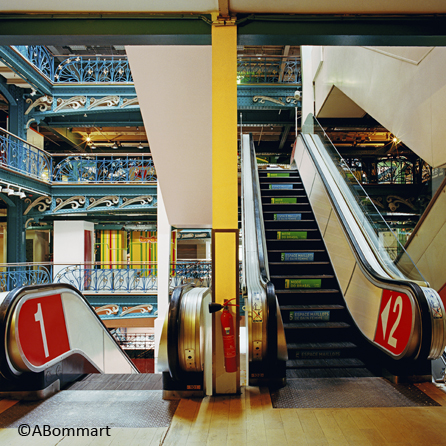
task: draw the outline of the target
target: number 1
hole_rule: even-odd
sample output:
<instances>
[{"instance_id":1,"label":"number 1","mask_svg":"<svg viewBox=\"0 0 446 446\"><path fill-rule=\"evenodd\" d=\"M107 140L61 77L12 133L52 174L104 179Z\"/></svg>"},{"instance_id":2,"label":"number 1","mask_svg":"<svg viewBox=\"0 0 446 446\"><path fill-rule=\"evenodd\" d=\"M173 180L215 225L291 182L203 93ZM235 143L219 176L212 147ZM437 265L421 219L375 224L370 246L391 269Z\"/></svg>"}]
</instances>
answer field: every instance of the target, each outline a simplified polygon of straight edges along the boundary
<instances>
[{"instance_id":1,"label":"number 1","mask_svg":"<svg viewBox=\"0 0 446 446\"><path fill-rule=\"evenodd\" d=\"M46 335L43 318L43 315L40 302L39 304L38 302L38 309L34 316L35 316L35 321L40 323L40 326L42 337L44 349L45 357L48 357L49 355L47 340Z\"/></svg>"}]
</instances>

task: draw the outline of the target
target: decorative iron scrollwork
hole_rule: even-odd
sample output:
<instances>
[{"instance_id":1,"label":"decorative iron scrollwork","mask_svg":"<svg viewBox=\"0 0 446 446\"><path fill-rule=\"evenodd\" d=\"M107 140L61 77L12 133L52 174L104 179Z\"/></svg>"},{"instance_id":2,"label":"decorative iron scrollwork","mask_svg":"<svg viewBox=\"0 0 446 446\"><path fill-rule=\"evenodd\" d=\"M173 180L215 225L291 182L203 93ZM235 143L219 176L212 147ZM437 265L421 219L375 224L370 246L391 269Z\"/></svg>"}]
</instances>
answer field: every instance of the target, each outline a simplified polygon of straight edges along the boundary
<instances>
[{"instance_id":1,"label":"decorative iron scrollwork","mask_svg":"<svg viewBox=\"0 0 446 446\"><path fill-rule=\"evenodd\" d=\"M149 195L145 195L137 197L130 199L129 199L125 197L123 198L123 202L119 207L119 208L123 208L136 203L143 205L152 203L153 199L153 196Z\"/></svg>"},{"instance_id":2,"label":"decorative iron scrollwork","mask_svg":"<svg viewBox=\"0 0 446 446\"><path fill-rule=\"evenodd\" d=\"M119 202L119 197L117 196L107 196L99 199L96 199L93 197L90 198L90 204L87 208L87 210L103 205L107 207L116 206Z\"/></svg>"},{"instance_id":3,"label":"decorative iron scrollwork","mask_svg":"<svg viewBox=\"0 0 446 446\"><path fill-rule=\"evenodd\" d=\"M279 105L286 106L286 105L282 100L282 98L276 99L271 97L258 95L253 97L253 102L255 103L259 102L261 104L265 104L265 101L268 101Z\"/></svg>"},{"instance_id":4,"label":"decorative iron scrollwork","mask_svg":"<svg viewBox=\"0 0 446 446\"><path fill-rule=\"evenodd\" d=\"M58 97L57 102L57 107L53 110L56 112L62 109L66 108L70 108L75 110L80 108L81 107L85 106L87 100L86 96L75 96L66 100Z\"/></svg>"},{"instance_id":5,"label":"decorative iron scrollwork","mask_svg":"<svg viewBox=\"0 0 446 446\"><path fill-rule=\"evenodd\" d=\"M85 204L86 200L87 199L83 196L74 196L66 200L60 199L62 198L58 198L57 197L56 202L57 205L53 212L56 212L66 206L71 205L72 210L73 209L77 209Z\"/></svg>"},{"instance_id":6,"label":"decorative iron scrollwork","mask_svg":"<svg viewBox=\"0 0 446 446\"><path fill-rule=\"evenodd\" d=\"M389 208L392 212L396 211L399 207L400 203L405 205L409 207L414 210L416 210L416 206L412 203L415 199L416 198L411 198L405 199L401 197L393 195L389 195L386 200L389 204Z\"/></svg>"},{"instance_id":7,"label":"decorative iron scrollwork","mask_svg":"<svg viewBox=\"0 0 446 446\"><path fill-rule=\"evenodd\" d=\"M53 200L49 197L42 196L33 201L25 210L23 215L27 215L34 207L38 206L38 208L37 208L39 212L43 212L47 210L51 205L52 201Z\"/></svg>"},{"instance_id":8,"label":"decorative iron scrollwork","mask_svg":"<svg viewBox=\"0 0 446 446\"><path fill-rule=\"evenodd\" d=\"M90 104L87 109L90 110L90 109L102 106L111 107L115 107L119 104L119 100L120 100L119 96L114 95L110 95L99 99L91 98L90 99Z\"/></svg>"},{"instance_id":9,"label":"decorative iron scrollwork","mask_svg":"<svg viewBox=\"0 0 446 446\"><path fill-rule=\"evenodd\" d=\"M39 107L39 111L42 112L46 111L50 109L53 103L53 97L46 95L38 98L34 101L30 98L26 99L26 102L30 104L30 105L26 111L25 110L25 115L28 115L34 108Z\"/></svg>"},{"instance_id":10,"label":"decorative iron scrollwork","mask_svg":"<svg viewBox=\"0 0 446 446\"><path fill-rule=\"evenodd\" d=\"M125 98L123 99L121 107L122 108L132 105L139 105L139 100L136 96L135 98L129 98L131 99Z\"/></svg>"}]
</instances>

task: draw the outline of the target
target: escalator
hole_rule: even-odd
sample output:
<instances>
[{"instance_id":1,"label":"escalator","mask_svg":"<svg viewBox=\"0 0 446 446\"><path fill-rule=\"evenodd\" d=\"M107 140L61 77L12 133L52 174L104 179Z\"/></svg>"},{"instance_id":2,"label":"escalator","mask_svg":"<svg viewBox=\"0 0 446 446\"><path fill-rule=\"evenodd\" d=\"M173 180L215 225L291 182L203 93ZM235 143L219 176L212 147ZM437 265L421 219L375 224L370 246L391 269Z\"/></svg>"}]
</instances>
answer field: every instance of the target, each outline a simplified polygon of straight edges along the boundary
<instances>
[{"instance_id":1,"label":"escalator","mask_svg":"<svg viewBox=\"0 0 446 446\"><path fill-rule=\"evenodd\" d=\"M5 398L24 399L39 399L47 397L84 375L90 373L127 374L139 372L80 292L70 284L50 284L20 287L0 295L0 339L2 347L0 351L0 395Z\"/></svg>"},{"instance_id":2,"label":"escalator","mask_svg":"<svg viewBox=\"0 0 446 446\"><path fill-rule=\"evenodd\" d=\"M365 366L360 357L360 350L356 344L350 341L360 337L349 315L323 240L297 170L285 171L284 170L262 169L259 174L270 276L271 281L274 285L284 325L288 354L286 378L360 377L373 375Z\"/></svg>"},{"instance_id":3,"label":"escalator","mask_svg":"<svg viewBox=\"0 0 446 446\"><path fill-rule=\"evenodd\" d=\"M247 299L249 368L259 376L259 364L269 362L274 358L278 364L285 362L287 379L313 377L367 377L385 374L395 380L427 379L431 374L431 361L442 355L446 342L446 320L444 306L437 292L429 286L406 252L398 258L398 265L383 244L379 233L385 222L369 198L314 118L310 116L296 142L293 152L294 164L292 169L257 169L254 146L250 135L242 135L242 177L243 289ZM267 305L267 296L274 296L279 308L276 314ZM282 368L275 365L276 375L281 378ZM382 221L374 221L377 215Z\"/></svg>"}]
</instances>

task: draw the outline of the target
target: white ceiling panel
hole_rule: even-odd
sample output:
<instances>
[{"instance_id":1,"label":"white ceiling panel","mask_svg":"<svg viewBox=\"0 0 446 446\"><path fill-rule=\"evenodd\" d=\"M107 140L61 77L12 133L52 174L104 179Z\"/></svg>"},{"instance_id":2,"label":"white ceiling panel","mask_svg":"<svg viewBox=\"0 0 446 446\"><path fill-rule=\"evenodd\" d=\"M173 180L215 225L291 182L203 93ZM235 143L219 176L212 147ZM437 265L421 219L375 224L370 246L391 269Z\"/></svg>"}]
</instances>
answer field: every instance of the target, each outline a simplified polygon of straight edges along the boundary
<instances>
[{"instance_id":1,"label":"white ceiling panel","mask_svg":"<svg viewBox=\"0 0 446 446\"><path fill-rule=\"evenodd\" d=\"M0 12L36 12L40 13L51 12L78 13L85 12L112 13L157 12L175 13L175 12L208 13L213 12L218 10L218 0L128 0L124 2L120 0L77 0L74 2L55 0L46 0L43 2L39 2L27 0L16 0L13 2L0 2Z\"/></svg>"},{"instance_id":2,"label":"white ceiling panel","mask_svg":"<svg viewBox=\"0 0 446 446\"><path fill-rule=\"evenodd\" d=\"M229 0L230 13L283 13L306 14L342 14L346 13L359 14L411 14L434 13L446 13L446 2L442 0L372 0L298 0ZM16 0L12 2L0 2L0 12L14 12L18 13L31 12L43 13L48 12L78 13L85 12L110 13L147 13L151 12L182 13L207 13L219 11L219 3L223 6L227 4L227 0L128 0L124 3L120 0L78 0L74 2L55 0L47 0L40 2L25 0Z\"/></svg>"},{"instance_id":3,"label":"white ceiling panel","mask_svg":"<svg viewBox=\"0 0 446 446\"><path fill-rule=\"evenodd\" d=\"M338 1L329 0L230 0L230 8L233 13L284 13L307 14L342 14L346 13L359 14L389 14L393 13L404 14L437 13L442 13L446 12L446 2L443 0L426 0L422 1L408 0L336 0Z\"/></svg>"}]
</instances>

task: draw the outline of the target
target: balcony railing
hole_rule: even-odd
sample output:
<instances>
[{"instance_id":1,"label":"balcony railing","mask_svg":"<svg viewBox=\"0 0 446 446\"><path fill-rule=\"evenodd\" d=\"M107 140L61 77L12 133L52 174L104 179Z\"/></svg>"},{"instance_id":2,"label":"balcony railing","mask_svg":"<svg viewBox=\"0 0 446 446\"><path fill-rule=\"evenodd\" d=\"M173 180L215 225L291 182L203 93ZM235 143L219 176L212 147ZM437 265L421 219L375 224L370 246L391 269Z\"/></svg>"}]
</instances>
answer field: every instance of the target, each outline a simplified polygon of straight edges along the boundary
<instances>
[{"instance_id":1,"label":"balcony railing","mask_svg":"<svg viewBox=\"0 0 446 446\"><path fill-rule=\"evenodd\" d=\"M98 262L90 264L77 264L65 265L50 263L34 263L0 264L0 291L9 291L20 286L53 283L69 283L82 292L103 294L126 293L140 294L157 292L158 287L157 266L155 262L111 263ZM170 289L186 283L193 283L198 286L210 287L212 280L211 261L178 261L171 264L170 279Z\"/></svg>"},{"instance_id":2,"label":"balcony railing","mask_svg":"<svg viewBox=\"0 0 446 446\"><path fill-rule=\"evenodd\" d=\"M4 129L0 128L0 166L4 167L49 184L62 183L81 183L85 182L106 183L148 183L157 181L156 173L151 156L145 156L137 154L123 154L117 155L105 153L99 154L79 154L67 157L58 162L60 156L50 154L44 150L29 143Z\"/></svg>"},{"instance_id":3,"label":"balcony railing","mask_svg":"<svg viewBox=\"0 0 446 446\"><path fill-rule=\"evenodd\" d=\"M14 50L18 52L31 64L44 75L54 84L72 84L77 83L86 84L97 83L101 84L105 83L132 84L133 80L128 61L127 56L83 56L73 55L69 57L53 55L46 47L35 45L27 46L12 46ZM239 56L237 64L237 78L239 84L257 84L261 83L274 84L299 84L301 80L300 58L295 56L266 56L251 57Z\"/></svg>"},{"instance_id":4,"label":"balcony railing","mask_svg":"<svg viewBox=\"0 0 446 446\"><path fill-rule=\"evenodd\" d=\"M237 84L301 84L301 73L300 58L296 57L275 56L263 57L238 57L237 66Z\"/></svg>"},{"instance_id":5,"label":"balcony railing","mask_svg":"<svg viewBox=\"0 0 446 446\"><path fill-rule=\"evenodd\" d=\"M78 83L88 84L93 83L134 83L126 56L72 56L68 57L62 56L55 57L45 46L30 45L28 46L18 46L12 47L17 51L54 84L69 83L69 84Z\"/></svg>"}]
</instances>

